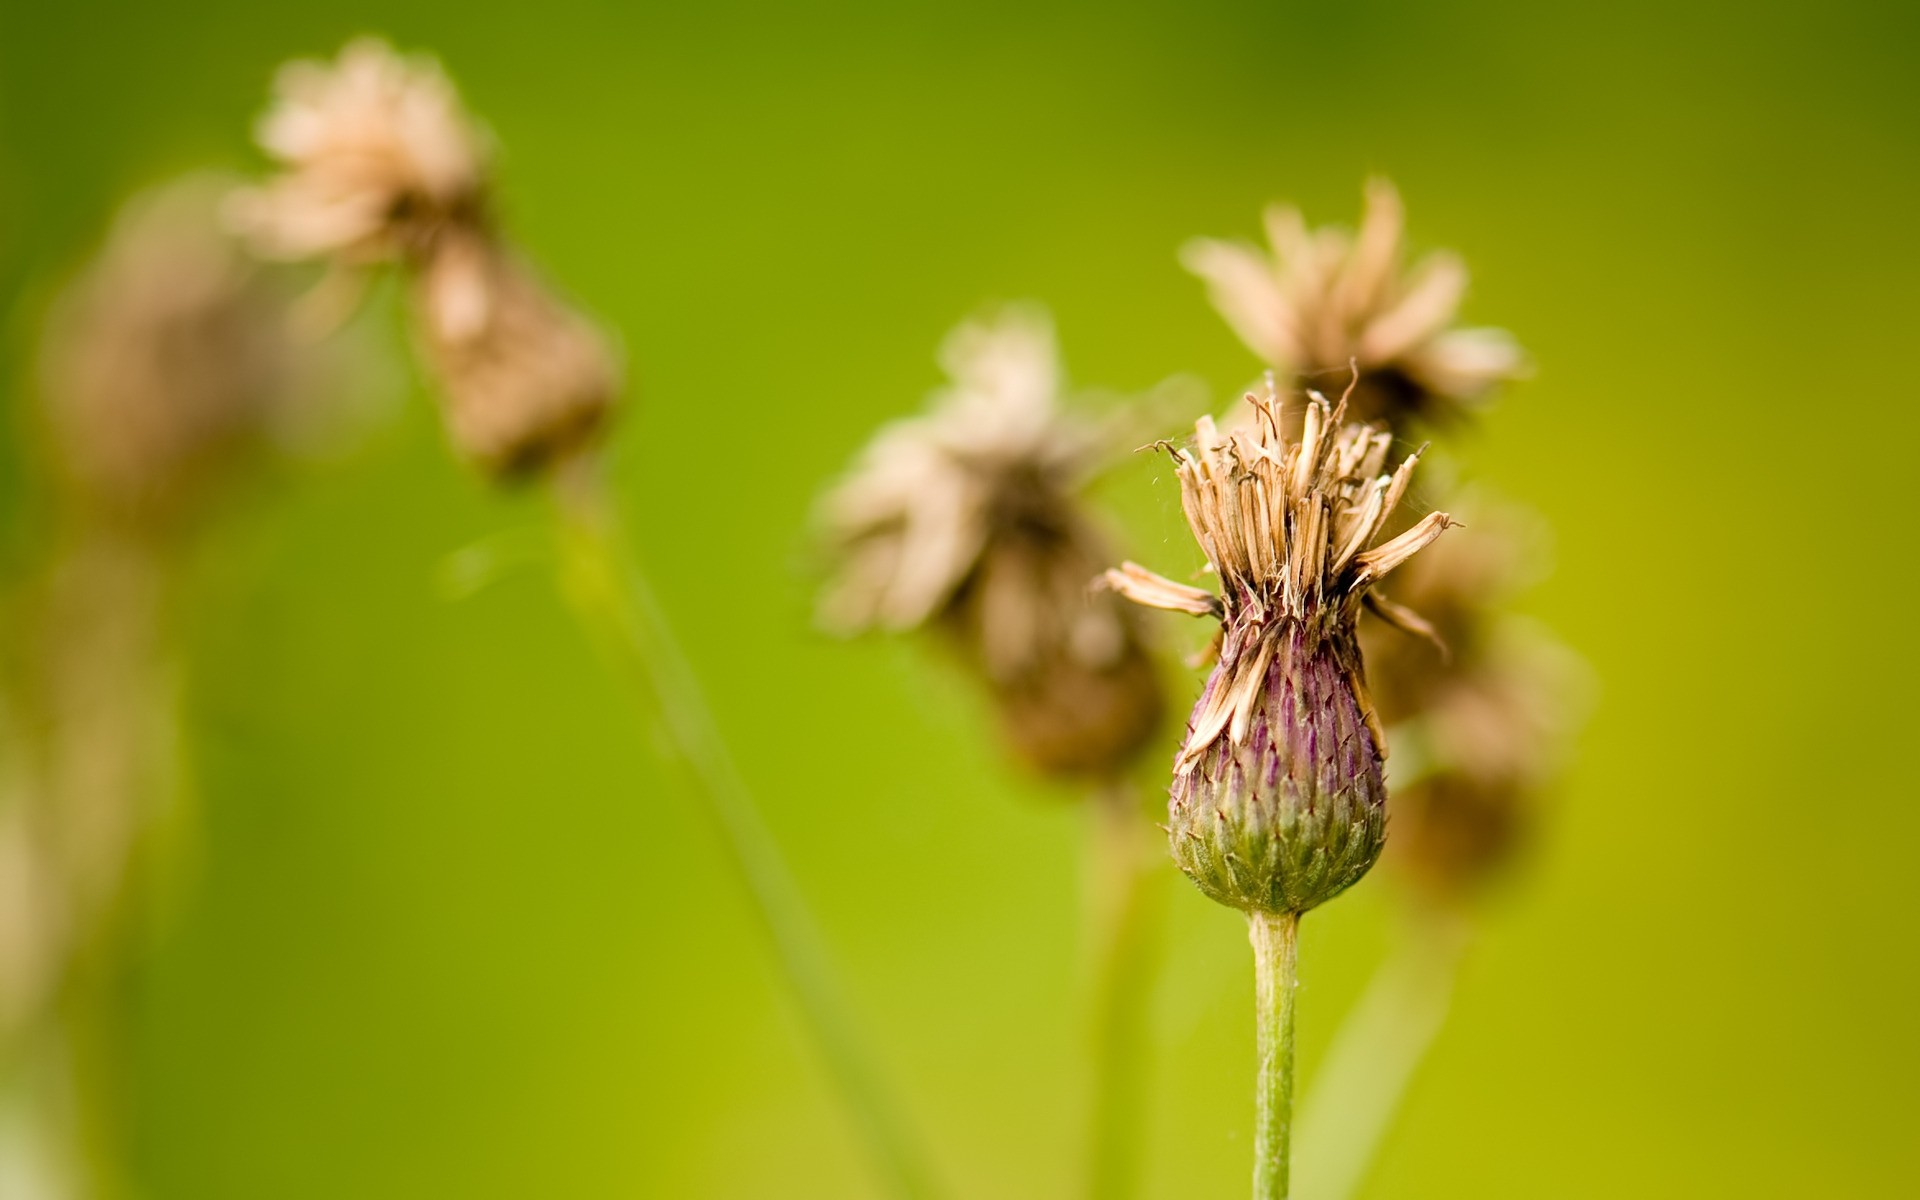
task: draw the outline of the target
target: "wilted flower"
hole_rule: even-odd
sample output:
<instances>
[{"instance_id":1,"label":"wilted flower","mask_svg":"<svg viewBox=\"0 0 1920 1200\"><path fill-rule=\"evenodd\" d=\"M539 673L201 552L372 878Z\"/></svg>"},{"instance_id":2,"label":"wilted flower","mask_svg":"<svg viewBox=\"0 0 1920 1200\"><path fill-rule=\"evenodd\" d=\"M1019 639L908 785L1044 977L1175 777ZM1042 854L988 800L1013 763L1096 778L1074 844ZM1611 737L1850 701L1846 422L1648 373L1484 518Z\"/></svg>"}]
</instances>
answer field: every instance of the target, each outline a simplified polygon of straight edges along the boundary
<instances>
[{"instance_id":1,"label":"wilted flower","mask_svg":"<svg viewBox=\"0 0 1920 1200\"><path fill-rule=\"evenodd\" d=\"M1409 270L1403 270L1403 209L1393 185L1376 179L1367 186L1367 208L1357 235L1335 228L1308 229L1298 208L1274 206L1265 215L1271 254L1245 244L1199 239L1186 246L1182 261L1207 282L1213 302L1243 342L1293 386L1325 386L1357 364L1360 378L1350 397L1350 417L1383 422L1401 432L1410 419L1430 422L1458 415L1523 369L1523 356L1509 334L1496 329L1454 327L1455 313L1468 279L1465 265L1452 253L1435 252Z\"/></svg>"},{"instance_id":2,"label":"wilted flower","mask_svg":"<svg viewBox=\"0 0 1920 1200\"><path fill-rule=\"evenodd\" d=\"M532 472L587 444L604 423L620 388L619 363L594 324L562 302L500 237L489 216L486 142L440 68L431 58L402 58L381 42L352 42L333 65L300 61L284 68L277 81L278 103L260 124L260 143L286 167L279 179L234 197L235 219L265 254L296 258L322 257L347 268L392 262L407 270L423 353L442 384L450 434L463 455L497 477Z\"/></svg>"},{"instance_id":3,"label":"wilted flower","mask_svg":"<svg viewBox=\"0 0 1920 1200\"><path fill-rule=\"evenodd\" d=\"M1095 468L1106 439L1055 404L1062 382L1051 327L1038 311L1011 308L994 319L968 322L949 335L940 359L953 382L934 396L928 414L883 428L823 507L840 569L822 604L824 621L840 630L937 628L948 635L991 689L1008 741L1023 759L1051 774L1100 776L1118 772L1153 733L1163 709L1161 690L1133 611L1092 588L1107 552L1078 493Z\"/></svg>"},{"instance_id":4,"label":"wilted flower","mask_svg":"<svg viewBox=\"0 0 1920 1200\"><path fill-rule=\"evenodd\" d=\"M1208 417L1199 421L1193 447L1173 450L1185 514L1221 585L1219 596L1157 576L1132 563L1107 574L1109 586L1144 605L1222 619L1219 658L1191 718L1174 770L1169 829L1174 859L1209 897L1250 913L1297 914L1321 904L1358 880L1378 858L1385 835L1384 738L1365 684L1356 623L1375 583L1441 534L1450 518L1433 512L1396 537L1374 545L1408 485L1418 453L1385 474L1391 434L1360 424L1340 424L1345 411L1313 396L1298 441L1282 433L1278 400L1270 393L1247 398L1255 410L1252 425L1223 435Z\"/></svg>"},{"instance_id":5,"label":"wilted flower","mask_svg":"<svg viewBox=\"0 0 1920 1200\"><path fill-rule=\"evenodd\" d=\"M475 233L446 238L415 282L415 313L423 351L447 395L446 419L454 442L468 458L500 477L531 472L590 442L609 414L622 385L619 367L600 331L581 314L561 303L514 252Z\"/></svg>"},{"instance_id":6,"label":"wilted flower","mask_svg":"<svg viewBox=\"0 0 1920 1200\"><path fill-rule=\"evenodd\" d=\"M122 210L97 258L61 297L50 315L40 357L40 383L60 467L84 504L97 512L143 523L163 523L194 495L225 460L278 419L292 388L296 347L287 332L287 296L268 281L221 229L216 215L221 185L206 178L188 178L137 198Z\"/></svg>"},{"instance_id":7,"label":"wilted flower","mask_svg":"<svg viewBox=\"0 0 1920 1200\"><path fill-rule=\"evenodd\" d=\"M358 263L426 258L446 229L475 226L483 220L488 169L485 138L462 107L454 87L434 59L401 56L377 39L350 42L334 64L302 60L284 65L274 83L279 100L258 125L260 146L285 165L285 172L268 185L236 194L235 216L263 252L295 260L331 256Z\"/></svg>"},{"instance_id":8,"label":"wilted flower","mask_svg":"<svg viewBox=\"0 0 1920 1200\"><path fill-rule=\"evenodd\" d=\"M1397 576L1392 592L1431 623L1433 638L1413 638L1398 630L1369 626L1362 634L1383 720L1413 746L1413 778L1393 791L1394 860L1441 896L1456 896L1499 871L1528 832L1539 795L1559 768L1576 719L1583 672L1569 650L1504 607L1532 571L1540 540L1526 512L1471 497L1462 508L1464 527Z\"/></svg>"}]
</instances>

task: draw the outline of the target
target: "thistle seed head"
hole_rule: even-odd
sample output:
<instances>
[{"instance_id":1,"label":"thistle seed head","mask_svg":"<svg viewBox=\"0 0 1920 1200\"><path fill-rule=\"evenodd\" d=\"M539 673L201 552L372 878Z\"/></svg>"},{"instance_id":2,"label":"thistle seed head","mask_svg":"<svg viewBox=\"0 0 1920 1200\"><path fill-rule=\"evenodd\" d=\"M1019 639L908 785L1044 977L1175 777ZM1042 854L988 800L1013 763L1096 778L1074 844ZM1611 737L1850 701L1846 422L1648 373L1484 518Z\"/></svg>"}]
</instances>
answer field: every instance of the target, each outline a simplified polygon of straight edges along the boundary
<instances>
[{"instance_id":1,"label":"thistle seed head","mask_svg":"<svg viewBox=\"0 0 1920 1200\"><path fill-rule=\"evenodd\" d=\"M259 144L284 167L283 173L267 185L237 193L233 203L234 218L263 254L295 260L331 257L358 264L424 259L446 229L481 224L488 173L487 139L463 108L451 82L432 58L401 56L379 39L362 39L346 45L335 62L296 61L283 66L275 81L276 101L256 128Z\"/></svg>"},{"instance_id":2,"label":"thistle seed head","mask_svg":"<svg viewBox=\"0 0 1920 1200\"><path fill-rule=\"evenodd\" d=\"M1278 399L1249 395L1255 416L1249 426L1223 436L1209 418L1199 421L1193 446L1173 451L1186 517L1221 584L1218 596L1159 577L1132 563L1107 573L1108 586L1142 604L1221 619L1217 662L1190 720L1174 769L1169 825L1174 859L1208 896L1245 911L1298 914L1328 900L1360 878L1378 858L1385 836L1384 740L1365 683L1356 625L1374 584L1440 535L1451 521L1445 513L1430 514L1396 537L1377 541L1412 478L1417 452L1386 471L1391 437L1386 431L1341 421L1345 410L1312 396L1298 441L1283 434Z\"/></svg>"},{"instance_id":3,"label":"thistle seed head","mask_svg":"<svg viewBox=\"0 0 1920 1200\"><path fill-rule=\"evenodd\" d=\"M1471 410L1499 385L1523 372L1525 359L1508 333L1495 329L1454 327L1456 310L1467 283L1467 269L1455 255L1440 251L1403 271L1403 209L1396 189L1378 178L1367 185L1365 214L1356 235L1336 228L1309 229L1297 208L1276 206L1265 213L1271 253L1249 245L1206 239L1192 241L1183 252L1184 264L1207 283L1212 302L1247 347L1296 387L1323 386L1357 364L1360 378L1352 391L1349 416L1405 431L1411 423L1445 420Z\"/></svg>"},{"instance_id":4,"label":"thistle seed head","mask_svg":"<svg viewBox=\"0 0 1920 1200\"><path fill-rule=\"evenodd\" d=\"M992 695L1009 745L1020 758L1047 774L1090 777L1116 773L1141 749L1159 722L1164 698L1135 612L1091 587L1107 551L1079 494L1106 440L1057 406L1061 375L1050 324L1039 310L1012 307L992 318L965 323L949 337L940 356L952 382L935 396L927 414L883 428L822 507L838 570L822 601L822 621L839 631L933 629L945 635Z\"/></svg>"}]
</instances>

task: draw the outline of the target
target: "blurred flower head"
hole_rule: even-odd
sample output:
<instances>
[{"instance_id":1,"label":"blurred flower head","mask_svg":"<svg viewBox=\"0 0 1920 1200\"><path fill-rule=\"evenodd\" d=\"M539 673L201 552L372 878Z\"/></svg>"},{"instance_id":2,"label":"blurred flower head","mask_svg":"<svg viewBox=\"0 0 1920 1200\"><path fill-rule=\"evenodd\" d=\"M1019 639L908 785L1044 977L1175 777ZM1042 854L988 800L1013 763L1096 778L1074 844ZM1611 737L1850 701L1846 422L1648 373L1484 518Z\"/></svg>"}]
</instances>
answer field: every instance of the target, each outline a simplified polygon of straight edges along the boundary
<instances>
[{"instance_id":1,"label":"blurred flower head","mask_svg":"<svg viewBox=\"0 0 1920 1200\"><path fill-rule=\"evenodd\" d=\"M137 197L122 209L97 257L58 299L48 321L40 355L40 383L58 462L77 497L89 507L126 519L161 522L178 511L240 450L283 417L296 381L299 348L288 333L288 299L221 230L217 210L225 184L203 177L190 177Z\"/></svg>"},{"instance_id":2,"label":"blurred flower head","mask_svg":"<svg viewBox=\"0 0 1920 1200\"><path fill-rule=\"evenodd\" d=\"M1271 252L1238 243L1198 238L1183 250L1183 263L1206 282L1213 303L1243 342L1293 386L1329 388L1345 383L1352 363L1359 371L1348 414L1355 420L1384 422L1402 432L1411 421L1438 422L1473 408L1500 384L1521 374L1525 359L1511 336L1497 329L1455 327L1455 314L1468 280L1465 266L1453 253L1435 252L1410 268L1403 267L1403 208L1393 185L1378 178L1368 184L1365 213L1357 234L1332 227L1310 230L1298 208L1274 205L1265 214Z\"/></svg>"},{"instance_id":3,"label":"blurred flower head","mask_svg":"<svg viewBox=\"0 0 1920 1200\"><path fill-rule=\"evenodd\" d=\"M487 140L462 107L454 87L432 58L401 56L379 40L365 39L346 45L335 62L296 61L283 66L275 81L276 102L257 127L258 142L283 166L283 173L265 186L241 192L234 199L234 217L263 253L291 260L333 255L350 262L380 262L427 253L443 229L480 222L487 179Z\"/></svg>"},{"instance_id":4,"label":"blurred flower head","mask_svg":"<svg viewBox=\"0 0 1920 1200\"><path fill-rule=\"evenodd\" d=\"M1541 797L1559 770L1584 707L1585 669L1574 654L1543 631L1505 609L1515 595L1537 572L1546 538L1537 518L1514 506L1471 494L1454 507L1465 518L1462 528L1414 562L1394 581L1393 594L1429 620L1433 639L1421 639L1378 625L1363 629L1363 641L1381 713L1397 739L1411 743L1412 777L1392 791L1393 847L1389 856L1419 883L1441 896L1458 896L1500 873L1530 832Z\"/></svg>"},{"instance_id":5,"label":"blurred flower head","mask_svg":"<svg viewBox=\"0 0 1920 1200\"><path fill-rule=\"evenodd\" d=\"M1343 410L1316 396L1307 404L1297 441L1283 432L1278 398L1249 396L1253 423L1223 435L1210 418L1200 419L1192 446L1173 450L1185 514L1220 583L1219 596L1160 577L1132 563L1107 574L1109 586L1142 604L1221 619L1218 660L1192 715L1174 770L1169 829L1174 859L1208 896L1246 911L1300 914L1357 882L1378 858L1385 834L1384 740L1364 680L1356 623L1375 583L1441 535L1451 521L1445 513L1431 513L1398 536L1380 538L1408 486L1418 455L1387 471L1391 435L1380 428L1342 422Z\"/></svg>"},{"instance_id":6,"label":"blurred flower head","mask_svg":"<svg viewBox=\"0 0 1920 1200\"><path fill-rule=\"evenodd\" d=\"M497 478L536 472L590 442L604 424L620 392L623 377L610 344L590 320L558 299L510 249L477 232L445 237L414 281L414 309L422 350L443 388L449 436L466 458Z\"/></svg>"},{"instance_id":7,"label":"blurred flower head","mask_svg":"<svg viewBox=\"0 0 1920 1200\"><path fill-rule=\"evenodd\" d=\"M951 383L933 396L928 413L884 427L822 505L838 568L822 602L823 622L838 630L937 628L950 637L993 693L1010 746L1024 760L1050 774L1098 776L1119 771L1156 729L1164 703L1134 612L1091 586L1106 559L1105 545L1079 493L1108 449L1109 438L1056 403L1063 385L1051 325L1037 308L1010 307L990 318L966 322L949 335L939 357Z\"/></svg>"},{"instance_id":8,"label":"blurred flower head","mask_svg":"<svg viewBox=\"0 0 1920 1200\"><path fill-rule=\"evenodd\" d=\"M622 371L609 341L594 324L555 295L498 232L485 209L489 182L486 142L438 64L430 58L400 56L382 42L365 39L346 46L336 63L292 62L278 76L276 103L261 123L259 141L285 167L279 178L233 197L234 220L265 255L321 259L347 269L396 262L405 272L421 353L440 385L450 436L463 457L497 480L533 474L586 446L602 428L622 388Z\"/></svg>"}]
</instances>

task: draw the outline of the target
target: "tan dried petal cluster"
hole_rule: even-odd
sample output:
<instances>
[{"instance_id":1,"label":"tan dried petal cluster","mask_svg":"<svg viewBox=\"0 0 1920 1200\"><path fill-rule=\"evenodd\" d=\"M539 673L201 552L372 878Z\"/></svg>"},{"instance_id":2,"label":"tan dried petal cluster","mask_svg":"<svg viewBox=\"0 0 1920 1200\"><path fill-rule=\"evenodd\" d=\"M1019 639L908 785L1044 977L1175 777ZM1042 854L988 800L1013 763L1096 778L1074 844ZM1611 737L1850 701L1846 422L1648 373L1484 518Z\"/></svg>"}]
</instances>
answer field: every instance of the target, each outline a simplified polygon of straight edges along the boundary
<instances>
[{"instance_id":1,"label":"tan dried petal cluster","mask_svg":"<svg viewBox=\"0 0 1920 1200\"><path fill-rule=\"evenodd\" d=\"M579 313L560 302L517 255L476 233L447 238L415 281L417 323L422 348L447 394L446 416L453 441L468 458L498 477L534 471L592 440L611 412L622 383L617 363L600 331Z\"/></svg>"},{"instance_id":2,"label":"tan dried petal cluster","mask_svg":"<svg viewBox=\"0 0 1920 1200\"><path fill-rule=\"evenodd\" d=\"M261 121L256 134L262 147L285 166L284 173L268 185L238 194L235 204L239 219L263 251L294 260L333 255L357 262L372 262L425 253L442 227L478 221L487 182L486 140L462 107L454 87L434 59L402 56L377 39L349 43L334 64L300 60L283 66L275 82L277 102Z\"/></svg>"},{"instance_id":3,"label":"tan dried petal cluster","mask_svg":"<svg viewBox=\"0 0 1920 1200\"><path fill-rule=\"evenodd\" d=\"M40 384L59 460L69 481L90 506L120 517L164 521L207 482L214 471L273 422L291 390L295 348L286 330L287 302L221 229L217 213L224 184L191 176L133 200L122 210L97 258L61 297L50 317L40 355Z\"/></svg>"},{"instance_id":4,"label":"tan dried petal cluster","mask_svg":"<svg viewBox=\"0 0 1920 1200\"><path fill-rule=\"evenodd\" d=\"M1370 586L1440 536L1451 521L1446 513L1433 512L1397 536L1375 544L1404 495L1420 454L1411 454L1387 472L1392 435L1383 429L1344 421L1345 409L1314 395L1306 406L1301 436L1291 440L1282 429L1280 403L1272 392L1247 396L1255 415L1250 425L1222 434L1210 417L1199 420L1193 446L1173 449L1185 515L1222 586L1218 599L1129 563L1105 576L1110 587L1143 605L1224 618L1221 662L1234 664L1232 678L1211 685L1196 712L1176 770L1185 770L1222 736L1241 743L1266 693L1269 670L1282 647L1281 633L1295 628L1314 640L1351 641L1361 605L1371 599ZM1369 705L1356 654L1346 667L1381 756L1385 745Z\"/></svg>"},{"instance_id":5,"label":"tan dried petal cluster","mask_svg":"<svg viewBox=\"0 0 1920 1200\"><path fill-rule=\"evenodd\" d=\"M862 454L855 468L826 499L825 518L841 552L837 579L825 597L826 623L846 631L874 627L900 631L926 624L967 579L1008 512L1030 498L1033 508L1076 490L1087 470L1094 440L1082 425L1061 413L1055 403L1061 377L1051 327L1035 309L1009 309L990 320L967 321L948 336L939 357L951 383L933 396L927 414L884 426ZM1024 639L1014 639L990 661L995 672L1019 671Z\"/></svg>"},{"instance_id":6,"label":"tan dried petal cluster","mask_svg":"<svg viewBox=\"0 0 1920 1200\"><path fill-rule=\"evenodd\" d=\"M1395 858L1421 882L1442 893L1455 895L1497 872L1529 833L1542 792L1561 766L1580 705L1583 670L1570 651L1532 624L1512 615L1505 606L1533 572L1540 539L1528 515L1508 505L1470 497L1463 503L1464 527L1396 577L1394 594L1429 620L1436 638L1423 641L1387 627L1363 628L1363 641L1381 714L1387 723L1417 747L1415 776L1392 792Z\"/></svg>"},{"instance_id":7,"label":"tan dried petal cluster","mask_svg":"<svg viewBox=\"0 0 1920 1200\"><path fill-rule=\"evenodd\" d=\"M498 234L485 210L490 183L484 139L439 66L430 59L402 57L378 41L350 43L334 64L293 63L278 78L279 101L260 126L260 144L284 164L284 174L263 187L235 197L238 220L265 252L292 258L324 257L343 267L396 261L411 274L411 298L424 354L441 382L452 440L468 459L499 478L536 471L586 444L604 423L621 388L620 367L606 339L587 319L560 300Z\"/></svg>"},{"instance_id":8,"label":"tan dried petal cluster","mask_svg":"<svg viewBox=\"0 0 1920 1200\"><path fill-rule=\"evenodd\" d=\"M1037 767L1061 774L1098 774L1119 768L1153 731L1162 707L1158 683L1132 611L1089 587L1106 559L1104 545L1077 495L1106 439L1057 407L1061 374L1050 324L1037 310L1011 308L988 320L968 321L949 335L940 357L952 383L934 396L927 414L883 428L822 507L838 568L822 602L823 621L838 630L938 628L950 636L989 685L1015 749Z\"/></svg>"},{"instance_id":9,"label":"tan dried petal cluster","mask_svg":"<svg viewBox=\"0 0 1920 1200\"><path fill-rule=\"evenodd\" d=\"M1403 210L1397 191L1383 179L1368 184L1365 213L1357 234L1334 228L1309 229L1297 208L1275 205L1265 215L1271 253L1246 244L1197 239L1182 254L1187 267L1206 281L1213 303L1247 347L1298 387L1326 386L1356 363L1361 377L1352 397L1351 415L1358 420L1379 420L1401 430L1409 419L1440 420L1470 408L1523 369L1523 356L1509 334L1497 329L1455 327L1456 312L1468 281L1465 265L1453 253L1434 252L1409 269L1403 267Z\"/></svg>"}]
</instances>

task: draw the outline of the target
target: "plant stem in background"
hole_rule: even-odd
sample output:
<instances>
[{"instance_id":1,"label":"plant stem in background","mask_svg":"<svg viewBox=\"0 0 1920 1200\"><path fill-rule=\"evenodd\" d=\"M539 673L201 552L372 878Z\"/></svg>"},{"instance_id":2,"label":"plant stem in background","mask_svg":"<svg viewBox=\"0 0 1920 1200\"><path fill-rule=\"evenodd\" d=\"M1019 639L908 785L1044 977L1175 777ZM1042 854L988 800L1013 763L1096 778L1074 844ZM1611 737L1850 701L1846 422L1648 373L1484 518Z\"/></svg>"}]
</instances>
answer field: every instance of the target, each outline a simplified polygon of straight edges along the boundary
<instances>
[{"instance_id":1,"label":"plant stem in background","mask_svg":"<svg viewBox=\"0 0 1920 1200\"><path fill-rule=\"evenodd\" d=\"M664 756L683 773L686 786L714 827L768 939L778 967L892 1195L923 1198L937 1194L927 1166L836 983L823 946L802 899L713 720L693 671L686 661L638 565L626 552L610 506L590 463L582 460L555 474L555 491L562 555L562 589L585 628L634 685L662 737Z\"/></svg>"},{"instance_id":2,"label":"plant stem in background","mask_svg":"<svg viewBox=\"0 0 1920 1200\"><path fill-rule=\"evenodd\" d=\"M1444 1023L1469 931L1465 923L1451 912L1420 912L1410 920L1399 942L1341 1025L1303 1106L1299 1123L1301 1153L1298 1193L1304 1200L1348 1200L1360 1190L1402 1103L1409 1083Z\"/></svg>"},{"instance_id":3,"label":"plant stem in background","mask_svg":"<svg viewBox=\"0 0 1920 1200\"><path fill-rule=\"evenodd\" d=\"M1255 1155L1253 1195L1256 1200L1284 1200L1288 1195L1289 1155L1294 1058L1294 1017L1299 913L1249 913L1250 935L1256 962L1257 1060Z\"/></svg>"},{"instance_id":4,"label":"plant stem in background","mask_svg":"<svg viewBox=\"0 0 1920 1200\"><path fill-rule=\"evenodd\" d=\"M184 668L173 609L181 550L91 527L66 536L21 604L21 676L6 682L19 727L9 730L13 760L0 795L0 858L6 872L8 919L0 937L0 1082L21 1092L31 1110L24 1165L0 1163L0 1170L32 1171L46 1189L103 1199L129 1194L126 993L129 973L181 854L188 795L181 730Z\"/></svg>"},{"instance_id":5,"label":"plant stem in background","mask_svg":"<svg viewBox=\"0 0 1920 1200\"><path fill-rule=\"evenodd\" d=\"M1094 1200L1125 1200L1138 1194L1147 1037L1145 1028L1152 972L1157 953L1160 890L1157 864L1163 860L1142 835L1147 827L1126 785L1115 780L1100 790L1090 803L1094 985L1092 1023L1091 1136L1087 1195Z\"/></svg>"}]
</instances>

